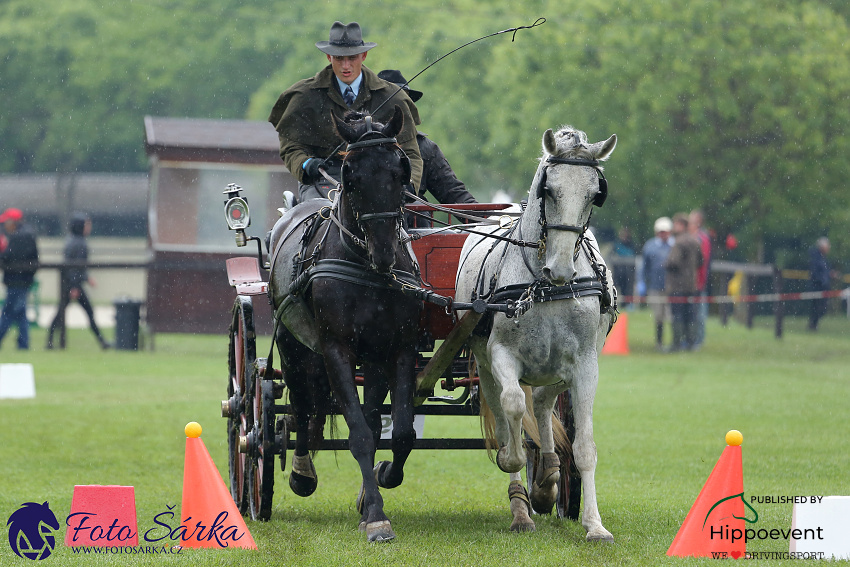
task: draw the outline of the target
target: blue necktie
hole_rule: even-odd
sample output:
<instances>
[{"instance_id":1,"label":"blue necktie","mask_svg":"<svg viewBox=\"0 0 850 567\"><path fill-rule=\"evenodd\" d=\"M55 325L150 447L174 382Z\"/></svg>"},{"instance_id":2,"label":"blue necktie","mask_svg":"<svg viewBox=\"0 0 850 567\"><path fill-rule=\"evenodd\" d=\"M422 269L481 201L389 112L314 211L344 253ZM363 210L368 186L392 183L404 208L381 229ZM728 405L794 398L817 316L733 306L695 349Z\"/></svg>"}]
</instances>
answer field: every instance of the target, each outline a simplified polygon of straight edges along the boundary
<instances>
[{"instance_id":1,"label":"blue necktie","mask_svg":"<svg viewBox=\"0 0 850 567\"><path fill-rule=\"evenodd\" d=\"M348 86L343 95L344 100L346 104L350 107L353 103L355 99L355 96L351 86Z\"/></svg>"}]
</instances>

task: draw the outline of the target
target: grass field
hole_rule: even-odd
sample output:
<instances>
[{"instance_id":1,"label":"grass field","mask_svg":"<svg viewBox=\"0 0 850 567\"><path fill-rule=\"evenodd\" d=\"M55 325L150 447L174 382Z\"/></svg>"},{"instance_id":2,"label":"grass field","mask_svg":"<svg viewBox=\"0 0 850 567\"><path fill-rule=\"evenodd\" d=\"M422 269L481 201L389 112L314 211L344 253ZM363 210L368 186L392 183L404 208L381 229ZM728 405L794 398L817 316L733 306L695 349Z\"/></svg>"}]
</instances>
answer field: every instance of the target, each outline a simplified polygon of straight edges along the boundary
<instances>
[{"instance_id":1,"label":"grass field","mask_svg":"<svg viewBox=\"0 0 850 567\"><path fill-rule=\"evenodd\" d=\"M403 486L382 493L398 539L388 545L369 545L357 529L354 502L360 479L350 454L321 453L316 462L321 484L314 495L304 500L289 492L286 473L277 472L273 519L267 523L248 523L260 551L185 550L179 555L120 555L78 556L60 543L44 565L492 565L696 565L712 560L667 558L665 552L723 449L727 429L743 431L744 481L747 495L850 495L850 320L838 317L825 319L818 334L805 333L803 320L787 319L784 339L774 339L771 320L759 320L751 331L733 322L724 329L714 317L709 321L707 345L697 353L666 355L654 352L648 312L629 312L630 356L603 356L593 422L599 455L597 485L601 517L617 541L612 545L587 544L580 524L538 516L536 533L515 535L508 530L507 479L481 451L419 451L410 456ZM158 335L155 352L101 352L87 331L70 331L69 351L42 351L44 331L34 331L32 352L18 353L10 336L0 354L3 363L31 362L35 367L37 398L0 401L0 565L26 565L7 545L6 518L25 502L49 502L61 523L69 512L74 484L134 485L140 533L155 526L152 517L181 501L185 424L192 420L202 423L204 441L223 476L227 477L224 421L218 416L226 382L226 336ZM427 436L472 436L479 431L476 419L436 417L425 422ZM759 504L760 526L786 529L791 523L791 505ZM788 540L750 542L748 551L788 551ZM260 351L268 347L268 339L260 339Z\"/></svg>"}]
</instances>

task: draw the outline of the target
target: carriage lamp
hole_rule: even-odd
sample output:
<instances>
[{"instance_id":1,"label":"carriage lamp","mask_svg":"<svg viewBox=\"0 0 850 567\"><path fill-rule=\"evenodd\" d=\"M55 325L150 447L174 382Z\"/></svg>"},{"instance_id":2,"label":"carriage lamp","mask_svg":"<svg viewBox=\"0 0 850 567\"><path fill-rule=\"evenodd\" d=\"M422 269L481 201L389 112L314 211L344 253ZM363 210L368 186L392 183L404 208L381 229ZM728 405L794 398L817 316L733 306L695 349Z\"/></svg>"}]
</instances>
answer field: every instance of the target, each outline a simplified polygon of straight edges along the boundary
<instances>
[{"instance_id":1,"label":"carriage lamp","mask_svg":"<svg viewBox=\"0 0 850 567\"><path fill-rule=\"evenodd\" d=\"M246 245L247 239L244 230L250 226L250 214L247 199L239 195L242 187L231 183L223 193L226 196L224 209L226 221L230 230L236 230L236 244L241 247Z\"/></svg>"}]
</instances>

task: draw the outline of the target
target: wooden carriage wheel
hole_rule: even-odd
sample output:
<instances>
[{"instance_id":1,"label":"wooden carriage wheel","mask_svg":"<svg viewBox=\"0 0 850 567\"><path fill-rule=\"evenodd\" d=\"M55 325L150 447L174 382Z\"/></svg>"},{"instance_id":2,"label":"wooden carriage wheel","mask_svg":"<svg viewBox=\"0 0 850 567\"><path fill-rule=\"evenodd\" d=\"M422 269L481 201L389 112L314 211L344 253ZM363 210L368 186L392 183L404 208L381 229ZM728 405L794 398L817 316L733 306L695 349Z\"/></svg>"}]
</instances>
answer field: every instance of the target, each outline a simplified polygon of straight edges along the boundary
<instances>
[{"instance_id":1,"label":"wooden carriage wheel","mask_svg":"<svg viewBox=\"0 0 850 567\"><path fill-rule=\"evenodd\" d=\"M255 336L253 321L253 309L250 297L238 296L235 304L229 334L228 364L229 368L227 391L228 399L223 403L222 412L227 418L228 464L231 496L242 514L248 513L248 491L246 469L247 460L245 453L239 451L240 438L246 437L253 425L253 413L250 409L250 405L246 408L246 402L250 404L253 384L250 378L250 369L255 366L256 353Z\"/></svg>"},{"instance_id":2,"label":"wooden carriage wheel","mask_svg":"<svg viewBox=\"0 0 850 567\"><path fill-rule=\"evenodd\" d=\"M271 516L274 487L275 427L275 401L273 380L264 380L256 365L254 365L253 379L254 383L252 405L253 425L248 442L248 464L247 468L249 507L250 515L253 520L267 521Z\"/></svg>"},{"instance_id":3,"label":"wooden carriage wheel","mask_svg":"<svg viewBox=\"0 0 850 567\"><path fill-rule=\"evenodd\" d=\"M571 450L568 455L559 455L561 463L561 474L558 486L558 496L556 502L557 513L559 518L567 518L574 521L579 519L581 502L581 479L580 474L575 465ZM575 440L575 428L570 391L568 390L558 396L555 406L556 414L564 427L571 443Z\"/></svg>"}]
</instances>

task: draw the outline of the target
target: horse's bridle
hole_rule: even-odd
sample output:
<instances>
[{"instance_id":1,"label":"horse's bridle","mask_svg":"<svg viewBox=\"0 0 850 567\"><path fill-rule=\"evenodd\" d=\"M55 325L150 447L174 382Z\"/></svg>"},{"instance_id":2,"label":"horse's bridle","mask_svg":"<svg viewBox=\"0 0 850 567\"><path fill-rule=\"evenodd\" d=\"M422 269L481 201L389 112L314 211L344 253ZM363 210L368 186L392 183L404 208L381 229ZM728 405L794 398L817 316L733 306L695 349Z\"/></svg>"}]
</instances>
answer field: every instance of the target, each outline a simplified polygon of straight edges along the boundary
<instances>
[{"instance_id":1,"label":"horse's bridle","mask_svg":"<svg viewBox=\"0 0 850 567\"><path fill-rule=\"evenodd\" d=\"M593 200L593 204L601 207L607 196L607 181L599 166L599 161L594 159L570 158L563 158L550 155L546 158L546 162L541 173L536 192L536 196L540 204L540 217L541 233L537 255L542 256L545 252L545 246L549 230L557 230L575 233L579 235L574 256L576 257L585 233L589 226L593 210L583 225L555 224L547 222L546 211L546 194L548 190L546 186L548 168L550 164L584 166L593 167L597 172L599 179L599 189Z\"/></svg>"},{"instance_id":2,"label":"horse's bridle","mask_svg":"<svg viewBox=\"0 0 850 567\"><path fill-rule=\"evenodd\" d=\"M581 234L586 230L588 223L581 225L576 225L556 224L548 223L546 218L545 197L548 190L546 186L547 178L547 171L550 164L584 166L593 167L597 172L599 179L599 190L592 203L600 207L607 196L607 181L599 166L599 161L594 159L564 158L552 156L548 156L539 180L536 195L540 201L541 211L541 218L540 222L543 228L544 234L547 229L574 232Z\"/></svg>"},{"instance_id":3,"label":"horse's bridle","mask_svg":"<svg viewBox=\"0 0 850 567\"><path fill-rule=\"evenodd\" d=\"M341 172L345 171L346 161L353 151L366 148L390 145L394 147L401 160L406 177L409 178L410 172L409 160L395 137L387 137L372 129L372 115L365 115L367 130L354 142L347 145ZM363 229L362 223L394 217L400 239L402 226L403 204L398 210L373 213L360 213L356 208L353 202L349 202L358 226L365 239L366 233ZM363 249L367 249L366 241L344 230L353 242ZM344 192L345 186L344 173L341 180ZM345 230L339 222L340 229ZM403 180L403 185L408 181Z\"/></svg>"}]
</instances>

